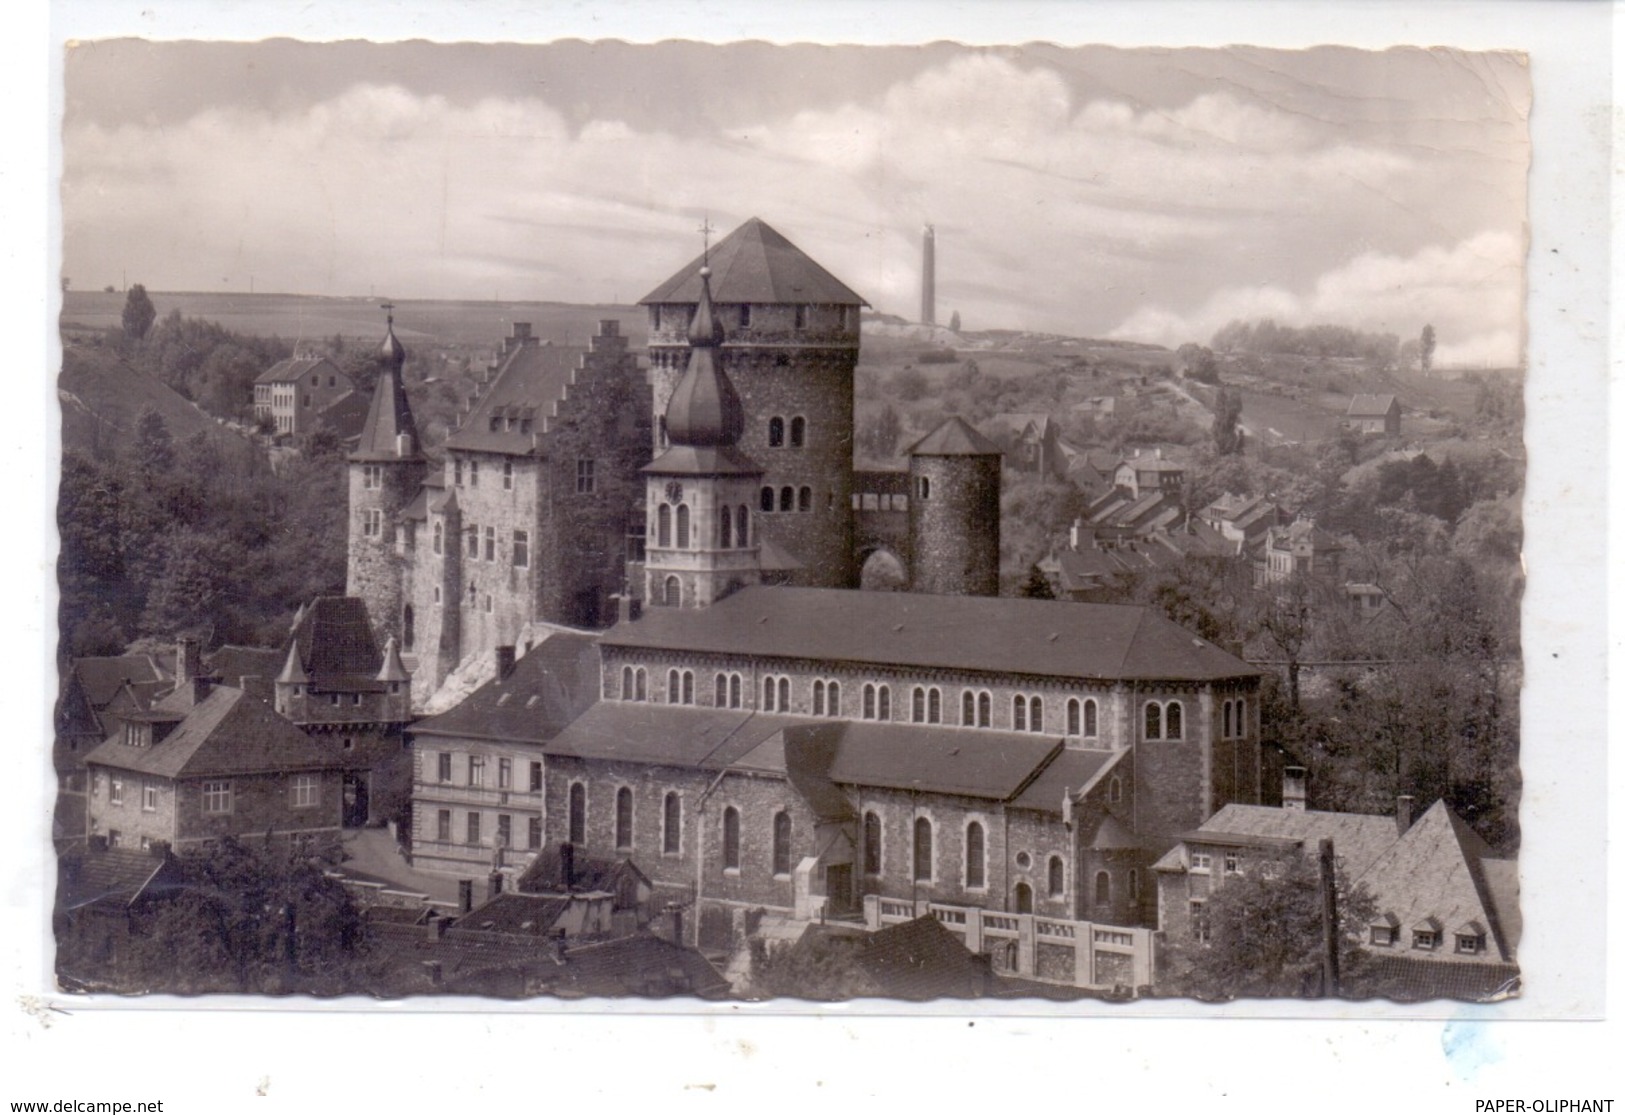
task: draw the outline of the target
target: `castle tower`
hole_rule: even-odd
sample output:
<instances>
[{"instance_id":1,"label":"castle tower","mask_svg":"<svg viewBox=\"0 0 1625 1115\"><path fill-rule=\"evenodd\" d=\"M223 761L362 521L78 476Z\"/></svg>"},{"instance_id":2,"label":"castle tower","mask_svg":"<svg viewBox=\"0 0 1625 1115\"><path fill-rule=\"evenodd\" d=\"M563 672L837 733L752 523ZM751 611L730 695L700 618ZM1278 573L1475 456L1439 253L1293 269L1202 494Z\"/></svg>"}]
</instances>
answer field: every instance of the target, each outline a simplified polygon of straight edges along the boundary
<instances>
[{"instance_id":1,"label":"castle tower","mask_svg":"<svg viewBox=\"0 0 1625 1115\"><path fill-rule=\"evenodd\" d=\"M365 601L379 640L400 632L405 625L404 552L411 540L400 535L399 515L420 489L427 467L402 381L406 351L393 332L393 306L387 304L386 336L376 356L381 369L356 450L349 457L348 499L350 512L347 551L347 593Z\"/></svg>"},{"instance_id":2,"label":"castle tower","mask_svg":"<svg viewBox=\"0 0 1625 1115\"><path fill-rule=\"evenodd\" d=\"M850 587L856 585L851 498L854 375L859 356L861 308L866 302L766 223L752 218L641 300L650 314L650 371L657 456L670 442L660 422L688 365L689 333L705 283L699 272L709 266L709 293L725 339L712 356L741 399L744 425L736 449L764 471L750 505L753 544L760 543L763 577L803 586Z\"/></svg>"},{"instance_id":3,"label":"castle tower","mask_svg":"<svg viewBox=\"0 0 1625 1115\"><path fill-rule=\"evenodd\" d=\"M927 224L923 230L922 285L921 322L927 325L935 325L935 237L934 226Z\"/></svg>"},{"instance_id":4,"label":"castle tower","mask_svg":"<svg viewBox=\"0 0 1625 1115\"><path fill-rule=\"evenodd\" d=\"M909 520L911 565L909 590L923 593L997 596L999 592L1001 449L958 417L950 418L908 450L910 479Z\"/></svg>"},{"instance_id":5,"label":"castle tower","mask_svg":"<svg viewBox=\"0 0 1625 1115\"><path fill-rule=\"evenodd\" d=\"M764 471L736 449L745 424L742 402L717 358L725 336L710 296L710 268L701 266L699 299L688 333L689 350L686 368L672 391L664 414L668 447L645 469L648 515L644 600L651 606L704 608L739 588L761 581L761 548L754 524L760 520L753 509Z\"/></svg>"}]
</instances>

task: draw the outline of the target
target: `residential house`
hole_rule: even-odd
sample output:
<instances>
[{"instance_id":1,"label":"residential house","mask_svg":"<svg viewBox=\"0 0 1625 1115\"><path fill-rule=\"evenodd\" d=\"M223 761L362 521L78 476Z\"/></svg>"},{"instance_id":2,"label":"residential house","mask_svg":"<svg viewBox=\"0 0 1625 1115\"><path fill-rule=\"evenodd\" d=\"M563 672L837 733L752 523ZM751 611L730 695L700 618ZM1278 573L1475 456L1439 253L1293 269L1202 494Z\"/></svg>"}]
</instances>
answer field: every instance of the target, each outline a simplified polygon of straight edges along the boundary
<instances>
[{"instance_id":1,"label":"residential house","mask_svg":"<svg viewBox=\"0 0 1625 1115\"><path fill-rule=\"evenodd\" d=\"M1401 434L1401 409L1396 397L1391 394L1356 394L1350 400L1343 423L1346 427L1361 433L1395 436Z\"/></svg>"},{"instance_id":2,"label":"residential house","mask_svg":"<svg viewBox=\"0 0 1625 1115\"><path fill-rule=\"evenodd\" d=\"M256 378L254 386L254 410L256 420L269 422L277 434L298 438L313 432L322 421L324 413L357 390L354 381L327 358L307 355L288 358L277 363Z\"/></svg>"}]
</instances>

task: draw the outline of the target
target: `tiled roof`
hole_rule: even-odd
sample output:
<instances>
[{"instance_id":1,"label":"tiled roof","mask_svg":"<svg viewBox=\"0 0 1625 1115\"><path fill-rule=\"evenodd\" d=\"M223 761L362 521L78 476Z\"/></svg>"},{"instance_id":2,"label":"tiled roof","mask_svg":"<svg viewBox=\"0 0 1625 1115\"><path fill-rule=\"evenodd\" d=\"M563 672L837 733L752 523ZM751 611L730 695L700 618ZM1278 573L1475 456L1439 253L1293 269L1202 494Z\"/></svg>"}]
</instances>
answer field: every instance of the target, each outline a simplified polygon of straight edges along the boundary
<instances>
[{"instance_id":1,"label":"tiled roof","mask_svg":"<svg viewBox=\"0 0 1625 1115\"><path fill-rule=\"evenodd\" d=\"M1521 981L1518 968L1511 964L1485 963L1459 963L1404 956L1376 956L1362 969L1344 981L1342 992L1345 997L1360 999L1382 998L1402 1002L1418 1002L1436 999L1449 999L1479 1002L1498 1001L1518 994Z\"/></svg>"},{"instance_id":2,"label":"tiled roof","mask_svg":"<svg viewBox=\"0 0 1625 1115\"><path fill-rule=\"evenodd\" d=\"M791 772L802 766L838 785L906 790L1008 801L1025 788L1061 751L1062 743L1055 735L967 730L921 725L838 720L785 729L785 754Z\"/></svg>"},{"instance_id":3,"label":"tiled roof","mask_svg":"<svg viewBox=\"0 0 1625 1115\"><path fill-rule=\"evenodd\" d=\"M86 757L86 762L167 778L187 778L333 769L342 768L343 762L277 713L265 702L247 695L242 690L221 686L209 693L161 741L149 747L130 747L117 735L103 742Z\"/></svg>"},{"instance_id":4,"label":"tiled roof","mask_svg":"<svg viewBox=\"0 0 1625 1115\"><path fill-rule=\"evenodd\" d=\"M328 370L320 374L338 375L339 369L324 357L285 358L257 376L254 382L260 384L288 383L300 380L308 373L325 365Z\"/></svg>"},{"instance_id":5,"label":"tiled roof","mask_svg":"<svg viewBox=\"0 0 1625 1115\"><path fill-rule=\"evenodd\" d=\"M421 460L420 440L403 382L396 368L386 368L378 378L365 418L361 425L358 443L351 460ZM400 454L401 445L399 439L404 434L409 440L409 456L403 458Z\"/></svg>"},{"instance_id":6,"label":"tiled roof","mask_svg":"<svg viewBox=\"0 0 1625 1115\"><path fill-rule=\"evenodd\" d=\"M280 671L284 658L284 652L274 649L244 647L228 645L221 647L205 659L205 670L208 675L218 677L228 684L236 685L242 677L275 677Z\"/></svg>"},{"instance_id":7,"label":"tiled roof","mask_svg":"<svg viewBox=\"0 0 1625 1115\"><path fill-rule=\"evenodd\" d=\"M962 939L929 914L873 933L856 954L856 962L886 997L917 1001L941 998L965 998L985 992L990 968L967 949Z\"/></svg>"},{"instance_id":8,"label":"tiled roof","mask_svg":"<svg viewBox=\"0 0 1625 1115\"><path fill-rule=\"evenodd\" d=\"M320 690L373 682L382 664L382 656L373 634L366 603L358 597L325 596L316 598L302 613L291 635L291 641L298 644L301 662L311 682Z\"/></svg>"},{"instance_id":9,"label":"tiled roof","mask_svg":"<svg viewBox=\"0 0 1625 1115\"><path fill-rule=\"evenodd\" d=\"M1346 413L1348 417L1384 417L1395 403L1395 396L1391 394L1356 394L1351 399Z\"/></svg>"},{"instance_id":10,"label":"tiled roof","mask_svg":"<svg viewBox=\"0 0 1625 1115\"><path fill-rule=\"evenodd\" d=\"M978 432L961 418L954 416L945 420L930 433L903 451L905 456L995 456L1003 454L1003 450L995 443Z\"/></svg>"},{"instance_id":11,"label":"tiled roof","mask_svg":"<svg viewBox=\"0 0 1625 1115\"><path fill-rule=\"evenodd\" d=\"M94 707L99 710L105 707L125 682L138 684L165 681L165 675L150 654L131 654L120 656L98 657L82 657L73 660L73 667L84 686L86 696Z\"/></svg>"},{"instance_id":12,"label":"tiled roof","mask_svg":"<svg viewBox=\"0 0 1625 1115\"><path fill-rule=\"evenodd\" d=\"M653 475L760 476L765 470L732 445L712 446L671 445L657 458L640 471Z\"/></svg>"},{"instance_id":13,"label":"tiled roof","mask_svg":"<svg viewBox=\"0 0 1625 1115\"><path fill-rule=\"evenodd\" d=\"M444 440L446 449L527 455L535 448L534 436L543 433L546 422L553 417L558 403L564 399L585 348L536 343L517 345L501 359L494 377L457 430Z\"/></svg>"},{"instance_id":14,"label":"tiled roof","mask_svg":"<svg viewBox=\"0 0 1625 1115\"><path fill-rule=\"evenodd\" d=\"M1067 678L1203 680L1257 676L1258 670L1145 607L1022 599L750 586L705 609L648 608L638 620L616 626L603 637L604 645L765 657L957 669L999 675L1017 674Z\"/></svg>"},{"instance_id":15,"label":"tiled roof","mask_svg":"<svg viewBox=\"0 0 1625 1115\"><path fill-rule=\"evenodd\" d=\"M1281 809L1276 807L1230 804L1225 806L1196 831L1183 837L1188 842L1199 842L1211 833L1283 838L1311 846L1327 836L1333 840L1335 851L1351 881L1366 875L1377 858L1394 844L1399 835L1397 821L1391 816Z\"/></svg>"},{"instance_id":16,"label":"tiled roof","mask_svg":"<svg viewBox=\"0 0 1625 1115\"><path fill-rule=\"evenodd\" d=\"M568 887L578 891L601 891L619 894L619 884L628 874L644 886L651 885L649 880L630 859L590 856L583 847L573 849L571 878ZM530 894L557 894L567 889L563 875L563 857L560 845L550 843L538 852L514 885L519 892Z\"/></svg>"},{"instance_id":17,"label":"tiled roof","mask_svg":"<svg viewBox=\"0 0 1625 1115\"><path fill-rule=\"evenodd\" d=\"M701 288L700 267L710 265L712 298L716 303L868 305L863 299L779 233L757 218L753 217L709 249L708 257L698 257L640 300L640 304L671 303L699 304Z\"/></svg>"},{"instance_id":18,"label":"tiled roof","mask_svg":"<svg viewBox=\"0 0 1625 1115\"><path fill-rule=\"evenodd\" d=\"M589 708L599 695L600 675L595 636L560 632L551 635L515 661L511 674L488 681L448 711L415 723L410 730L411 735L456 736L543 744Z\"/></svg>"},{"instance_id":19,"label":"tiled roof","mask_svg":"<svg viewBox=\"0 0 1625 1115\"><path fill-rule=\"evenodd\" d=\"M1490 956L1506 962L1514 959L1518 942L1504 933L1505 924L1485 884L1480 865L1494 858L1485 842L1441 800L1433 805L1360 876L1376 897L1381 910L1393 913L1405 927L1429 917L1436 918L1446 936L1446 947L1451 947L1450 935L1475 920L1487 929ZM1510 866L1491 868L1497 875L1498 889L1505 891ZM1515 876L1511 893L1505 896L1516 910Z\"/></svg>"},{"instance_id":20,"label":"tiled roof","mask_svg":"<svg viewBox=\"0 0 1625 1115\"><path fill-rule=\"evenodd\" d=\"M1015 807L1057 814L1061 811L1063 794L1069 791L1075 796L1107 769L1127 755L1129 751L1075 750L1063 751L1034 778L1011 803Z\"/></svg>"},{"instance_id":21,"label":"tiled roof","mask_svg":"<svg viewBox=\"0 0 1625 1115\"><path fill-rule=\"evenodd\" d=\"M62 858L57 905L65 911L104 901L126 906L144 893L159 890L165 881L175 874L173 860L150 851L119 848L88 849L74 850Z\"/></svg>"},{"instance_id":22,"label":"tiled roof","mask_svg":"<svg viewBox=\"0 0 1625 1115\"><path fill-rule=\"evenodd\" d=\"M559 732L544 748L546 755L589 759L651 763L720 770L784 727L809 722L803 718L745 711L639 702L601 701Z\"/></svg>"},{"instance_id":23,"label":"tiled roof","mask_svg":"<svg viewBox=\"0 0 1625 1115\"><path fill-rule=\"evenodd\" d=\"M460 917L455 924L455 929L535 936L540 940L547 937L552 926L569 909L570 898L511 892L504 892Z\"/></svg>"}]
</instances>

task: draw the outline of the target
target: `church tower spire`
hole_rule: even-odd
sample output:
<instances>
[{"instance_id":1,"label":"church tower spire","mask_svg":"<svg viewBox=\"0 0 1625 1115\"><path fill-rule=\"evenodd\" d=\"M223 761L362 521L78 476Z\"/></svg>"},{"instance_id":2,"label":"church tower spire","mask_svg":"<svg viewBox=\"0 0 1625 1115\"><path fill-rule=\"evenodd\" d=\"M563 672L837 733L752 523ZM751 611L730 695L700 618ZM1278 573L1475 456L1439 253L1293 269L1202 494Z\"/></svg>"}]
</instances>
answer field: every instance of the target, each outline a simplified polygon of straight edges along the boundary
<instances>
[{"instance_id":1,"label":"church tower spire","mask_svg":"<svg viewBox=\"0 0 1625 1115\"><path fill-rule=\"evenodd\" d=\"M749 506L764 471L737 449L745 421L741 399L718 359L725 332L712 304L709 266L700 268L700 298L688 330L689 353L685 369L670 396L665 415L669 447L645 469L649 517L644 600L652 606L706 607L738 588L761 582L761 551Z\"/></svg>"},{"instance_id":2,"label":"church tower spire","mask_svg":"<svg viewBox=\"0 0 1625 1115\"><path fill-rule=\"evenodd\" d=\"M410 653L413 624L404 590L402 556L414 549L410 525L400 522L400 515L420 489L427 467L402 377L407 352L393 331L393 304L385 302L386 333L375 357L378 373L372 400L356 447L349 457L349 520L347 555L347 593L365 600L379 641L404 634L403 648Z\"/></svg>"}]
</instances>

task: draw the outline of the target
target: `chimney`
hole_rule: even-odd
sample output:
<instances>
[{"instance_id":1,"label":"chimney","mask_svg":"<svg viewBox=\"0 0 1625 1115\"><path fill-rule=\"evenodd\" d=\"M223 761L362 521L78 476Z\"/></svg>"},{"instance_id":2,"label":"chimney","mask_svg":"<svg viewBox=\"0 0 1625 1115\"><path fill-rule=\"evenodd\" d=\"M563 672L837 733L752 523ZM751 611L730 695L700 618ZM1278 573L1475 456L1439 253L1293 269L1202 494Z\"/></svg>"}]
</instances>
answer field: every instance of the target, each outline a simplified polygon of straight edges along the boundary
<instances>
[{"instance_id":1,"label":"chimney","mask_svg":"<svg viewBox=\"0 0 1625 1115\"><path fill-rule=\"evenodd\" d=\"M574 845L569 842L565 842L560 845L560 862L561 888L563 892L568 893L573 882L574 874Z\"/></svg>"},{"instance_id":2,"label":"chimney","mask_svg":"<svg viewBox=\"0 0 1625 1115\"><path fill-rule=\"evenodd\" d=\"M200 646L196 640L183 636L176 643L175 687L179 689L201 673Z\"/></svg>"},{"instance_id":3,"label":"chimney","mask_svg":"<svg viewBox=\"0 0 1625 1115\"><path fill-rule=\"evenodd\" d=\"M504 645L495 647L496 665L496 675L499 680L507 679L514 672L516 657L516 648L512 645Z\"/></svg>"},{"instance_id":4,"label":"chimney","mask_svg":"<svg viewBox=\"0 0 1625 1115\"><path fill-rule=\"evenodd\" d=\"M1282 792L1282 808L1288 810L1305 811L1307 796L1307 769L1300 766L1289 766L1283 769Z\"/></svg>"},{"instance_id":5,"label":"chimney","mask_svg":"<svg viewBox=\"0 0 1625 1115\"><path fill-rule=\"evenodd\" d=\"M215 679L207 677L193 676L191 680L191 704L197 705L206 699L214 686Z\"/></svg>"},{"instance_id":6,"label":"chimney","mask_svg":"<svg viewBox=\"0 0 1625 1115\"><path fill-rule=\"evenodd\" d=\"M503 877L500 871L492 870L487 878L487 889L486 894L488 902L501 894L503 889Z\"/></svg>"},{"instance_id":7,"label":"chimney","mask_svg":"<svg viewBox=\"0 0 1625 1115\"><path fill-rule=\"evenodd\" d=\"M1415 797L1408 795L1398 795L1397 801L1396 816L1397 830L1400 835L1405 834L1412 824Z\"/></svg>"},{"instance_id":8,"label":"chimney","mask_svg":"<svg viewBox=\"0 0 1625 1115\"><path fill-rule=\"evenodd\" d=\"M459 913L465 915L473 909L473 879L461 879L459 883L459 898L458 903Z\"/></svg>"},{"instance_id":9,"label":"chimney","mask_svg":"<svg viewBox=\"0 0 1625 1115\"><path fill-rule=\"evenodd\" d=\"M441 916L438 911L431 909L425 922L427 938L430 942L437 942L443 939L448 918Z\"/></svg>"},{"instance_id":10,"label":"chimney","mask_svg":"<svg viewBox=\"0 0 1625 1115\"><path fill-rule=\"evenodd\" d=\"M415 445L412 435L404 432L396 435L396 443L395 450L398 458L407 458L413 456L415 452Z\"/></svg>"}]
</instances>

